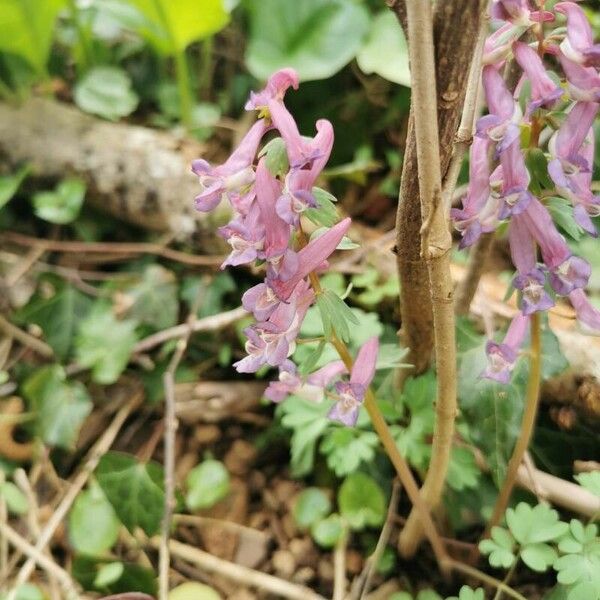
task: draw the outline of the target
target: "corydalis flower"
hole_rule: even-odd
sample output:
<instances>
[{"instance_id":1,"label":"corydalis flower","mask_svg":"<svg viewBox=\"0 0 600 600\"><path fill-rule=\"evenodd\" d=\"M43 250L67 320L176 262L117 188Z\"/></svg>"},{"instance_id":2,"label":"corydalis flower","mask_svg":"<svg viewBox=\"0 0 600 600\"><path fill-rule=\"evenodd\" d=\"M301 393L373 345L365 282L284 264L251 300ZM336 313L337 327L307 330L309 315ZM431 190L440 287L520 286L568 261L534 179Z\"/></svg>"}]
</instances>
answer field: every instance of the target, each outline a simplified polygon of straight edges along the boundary
<instances>
[{"instance_id":1,"label":"corydalis flower","mask_svg":"<svg viewBox=\"0 0 600 600\"><path fill-rule=\"evenodd\" d=\"M327 415L331 420L336 421L348 426L354 426L358 418L359 409L362 404L367 390L375 373L377 357L379 345L377 337L372 337L359 350L350 375L349 382L338 382L335 387L338 397L337 401Z\"/></svg>"},{"instance_id":2,"label":"corydalis flower","mask_svg":"<svg viewBox=\"0 0 600 600\"><path fill-rule=\"evenodd\" d=\"M489 110L489 114L479 119L476 128L477 135L481 137L487 137L498 144L496 150L496 156L500 155L518 139L520 134L518 124L522 115L519 107L508 89L502 77L495 67L488 65L483 68L483 84Z\"/></svg>"},{"instance_id":3,"label":"corydalis flower","mask_svg":"<svg viewBox=\"0 0 600 600\"><path fill-rule=\"evenodd\" d=\"M332 381L347 371L346 367L342 361L335 361L326 365L304 378L298 374L296 366L290 361L286 361L280 368L278 381L271 382L265 391L265 397L274 402L280 402L291 394L316 403L322 402L325 396L325 391Z\"/></svg>"},{"instance_id":4,"label":"corydalis flower","mask_svg":"<svg viewBox=\"0 0 600 600\"><path fill-rule=\"evenodd\" d=\"M273 100L282 102L286 92L291 87L297 90L299 83L299 79L296 71L290 68L285 68L276 72L270 77L264 89L257 93L251 91L250 97L245 106L246 111L255 110L264 111L268 108L269 102Z\"/></svg>"},{"instance_id":5,"label":"corydalis flower","mask_svg":"<svg viewBox=\"0 0 600 600\"><path fill-rule=\"evenodd\" d=\"M238 211L243 197L249 193L254 182L254 171L252 166L261 140L267 129L265 122L261 120L253 125L237 148L224 164L212 168L207 161L203 159L194 160L192 164L192 170L199 178L202 191L195 199L195 206L198 211L207 212L215 209L225 196Z\"/></svg>"},{"instance_id":6,"label":"corydalis flower","mask_svg":"<svg viewBox=\"0 0 600 600\"><path fill-rule=\"evenodd\" d=\"M536 51L526 44L521 42L516 42L513 46L513 51L515 58L527 76L531 84L531 100L528 106L528 116L540 107L551 108L556 104L563 94L562 88L555 83L548 75L542 60Z\"/></svg>"},{"instance_id":7,"label":"corydalis flower","mask_svg":"<svg viewBox=\"0 0 600 600\"><path fill-rule=\"evenodd\" d=\"M494 380L504 384L509 383L512 371L515 367L519 352L526 335L530 317L519 314L512 320L505 337L502 343L497 343L493 341L487 341L486 350L489 362L488 366L482 374L482 377Z\"/></svg>"},{"instance_id":8,"label":"corydalis flower","mask_svg":"<svg viewBox=\"0 0 600 600\"><path fill-rule=\"evenodd\" d=\"M575 309L578 321L595 333L600 335L600 311L593 307L589 301L585 293L582 289L576 289L569 294L569 298L574 309Z\"/></svg>"},{"instance_id":9,"label":"corydalis flower","mask_svg":"<svg viewBox=\"0 0 600 600\"><path fill-rule=\"evenodd\" d=\"M600 44L594 44L592 29L583 10L578 5L573 2L559 2L554 7L557 12L564 14L567 18L567 36L559 46L566 57L574 62L587 66L600 67Z\"/></svg>"}]
</instances>

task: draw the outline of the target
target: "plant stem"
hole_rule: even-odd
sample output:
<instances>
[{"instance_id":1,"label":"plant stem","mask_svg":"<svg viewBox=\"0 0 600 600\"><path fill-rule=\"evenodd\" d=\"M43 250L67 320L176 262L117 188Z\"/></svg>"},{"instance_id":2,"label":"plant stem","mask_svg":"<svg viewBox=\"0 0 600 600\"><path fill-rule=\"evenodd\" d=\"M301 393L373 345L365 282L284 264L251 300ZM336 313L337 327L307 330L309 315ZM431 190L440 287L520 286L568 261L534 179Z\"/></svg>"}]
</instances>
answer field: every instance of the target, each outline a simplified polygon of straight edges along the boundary
<instances>
[{"instance_id":1,"label":"plant stem","mask_svg":"<svg viewBox=\"0 0 600 600\"><path fill-rule=\"evenodd\" d=\"M453 570L461 572L470 577L475 578L497 589L501 590L508 595L517 600L528 600L515 590L503 582L475 568L460 562L453 559L449 559L449 565Z\"/></svg>"},{"instance_id":2,"label":"plant stem","mask_svg":"<svg viewBox=\"0 0 600 600\"><path fill-rule=\"evenodd\" d=\"M449 465L457 406L457 397L455 327L453 296L453 283L450 272L450 254L452 243L442 198L437 105L435 90L436 80L431 1L427 0L411 0L407 5L410 63L419 67L411 69L411 88L417 151L421 212L423 216L423 225L421 229L421 254L427 260L434 325L437 383L436 418L432 446L432 454L428 472L422 488L423 499L431 507L437 506L440 501ZM399 539L399 551L405 557L413 556L422 537L423 523L419 514L413 508Z\"/></svg>"},{"instance_id":3,"label":"plant stem","mask_svg":"<svg viewBox=\"0 0 600 600\"><path fill-rule=\"evenodd\" d=\"M189 131L192 126L192 110L193 102L188 65L185 50L176 52L174 57L175 63L176 77L180 103L181 118L185 128Z\"/></svg>"},{"instance_id":4,"label":"plant stem","mask_svg":"<svg viewBox=\"0 0 600 600\"><path fill-rule=\"evenodd\" d=\"M502 579L503 583L507 585L515 571L518 564L518 559L513 562L513 563L503 580ZM503 595L504 590L502 588L498 587L495 595L493 600L501 600Z\"/></svg>"},{"instance_id":5,"label":"plant stem","mask_svg":"<svg viewBox=\"0 0 600 600\"><path fill-rule=\"evenodd\" d=\"M200 47L200 71L198 79L198 91L201 99L208 101L214 69L214 63L212 59L213 45L213 37L211 36L203 41Z\"/></svg>"},{"instance_id":6,"label":"plant stem","mask_svg":"<svg viewBox=\"0 0 600 600\"><path fill-rule=\"evenodd\" d=\"M81 46L83 59L80 66L82 71L86 71L93 62L93 54L91 46L91 40L88 34L88 32L83 25L81 21L79 12L75 0L68 0L68 4Z\"/></svg>"},{"instance_id":7,"label":"plant stem","mask_svg":"<svg viewBox=\"0 0 600 600\"><path fill-rule=\"evenodd\" d=\"M508 505L509 500L517 478L517 473L530 442L534 429L539 401L541 378L541 331L539 314L534 312L531 316L530 326L531 336L530 359L530 368L526 394L526 404L520 431L513 453L509 462L505 478L494 508L492 516L483 535L483 539L489 537L492 528L500 523Z\"/></svg>"}]
</instances>

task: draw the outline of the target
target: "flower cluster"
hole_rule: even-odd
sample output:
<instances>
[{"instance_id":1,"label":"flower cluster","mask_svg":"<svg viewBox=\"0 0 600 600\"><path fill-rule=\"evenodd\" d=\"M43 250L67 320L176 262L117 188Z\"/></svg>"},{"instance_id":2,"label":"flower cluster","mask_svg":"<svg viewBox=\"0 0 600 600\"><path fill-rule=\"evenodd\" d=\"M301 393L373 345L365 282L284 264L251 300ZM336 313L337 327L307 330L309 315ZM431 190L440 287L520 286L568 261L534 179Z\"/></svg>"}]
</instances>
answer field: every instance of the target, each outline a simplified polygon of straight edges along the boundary
<instances>
[{"instance_id":1,"label":"flower cluster","mask_svg":"<svg viewBox=\"0 0 600 600\"><path fill-rule=\"evenodd\" d=\"M485 42L482 82L489 113L478 120L470 157L470 184L461 209L451 212L456 226L462 235L461 247L471 246L483 233L495 231L502 222L507 222L511 255L516 270L513 285L519 292L521 313L513 321L502 344L488 342L489 365L483 375L501 382L508 382L526 332L530 315L553 307L556 295L568 297L581 323L593 330L600 331L600 312L591 305L584 292L592 268L586 261L574 255L555 225L545 202L548 197L559 195L571 204L575 223L591 236L598 236L592 217L600 216L600 197L593 194L591 187L594 151L593 123L600 107L600 44L594 44L591 28L581 7L572 1L558 2L552 12L533 9L528 0L493 0L491 17L500 26ZM546 148L543 161L546 180L555 187L533 195L532 176L527 167L527 156ZM560 37L556 30L544 40L543 25L566 16L566 35ZM509 89L504 73L513 73L516 66L520 68L520 77L514 90ZM549 72L545 64L561 67L562 76ZM566 114L562 124L557 126L557 112Z\"/></svg>"},{"instance_id":2,"label":"flower cluster","mask_svg":"<svg viewBox=\"0 0 600 600\"><path fill-rule=\"evenodd\" d=\"M327 260L341 242L350 226L350 218L344 219L307 241L301 217L308 210L321 210L315 182L328 160L333 144L333 127L329 121L322 119L316 122L316 135L311 138L302 136L293 117L284 104L284 97L289 88L298 89L298 76L292 69L283 69L273 74L262 91L251 94L245 108L258 113L258 119L226 162L218 166L212 166L202 159L193 162L192 170L199 177L201 191L194 201L198 211L212 211L224 200L231 206L232 220L218 231L232 248L221 268L259 262L267 267L264 281L250 289L242 296L243 305L257 321L245 330L247 356L233 365L242 373L255 372L265 365L279 368L279 381L272 383L266 391L267 397L278 403L291 393L320 402L327 395L336 400L329 414L331 419L349 425L354 424L375 369L379 341L374 338L365 343L358 353L347 382L340 379L348 371L342 362L336 361L303 378L289 358L293 354L302 323L319 290L313 289L310 278L327 267ZM285 167L280 160L270 161L270 148L276 154L276 147L270 142L260 150L261 143L271 131L277 131L284 148Z\"/></svg>"}]
</instances>

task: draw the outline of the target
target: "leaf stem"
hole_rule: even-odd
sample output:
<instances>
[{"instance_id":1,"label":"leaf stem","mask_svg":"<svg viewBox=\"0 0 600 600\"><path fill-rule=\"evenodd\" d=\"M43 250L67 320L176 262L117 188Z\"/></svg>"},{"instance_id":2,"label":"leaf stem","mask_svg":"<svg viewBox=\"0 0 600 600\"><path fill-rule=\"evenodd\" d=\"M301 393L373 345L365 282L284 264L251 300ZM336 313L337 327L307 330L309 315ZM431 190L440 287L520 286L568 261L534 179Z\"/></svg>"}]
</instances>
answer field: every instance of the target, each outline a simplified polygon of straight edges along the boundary
<instances>
[{"instance_id":1,"label":"leaf stem","mask_svg":"<svg viewBox=\"0 0 600 600\"><path fill-rule=\"evenodd\" d=\"M492 516L483 535L483 539L489 537L492 528L500 523L508 505L512 491L516 482L518 470L531 440L536 420L539 401L541 378L541 330L539 314L534 312L531 316L530 326L531 336L530 359L530 369L526 392L526 404L519 435L509 462L505 478L494 508Z\"/></svg>"},{"instance_id":2,"label":"leaf stem","mask_svg":"<svg viewBox=\"0 0 600 600\"><path fill-rule=\"evenodd\" d=\"M184 49L176 52L174 57L175 63L176 77L180 103L181 118L185 128L189 131L192 126L192 108L193 102L188 65Z\"/></svg>"}]
</instances>

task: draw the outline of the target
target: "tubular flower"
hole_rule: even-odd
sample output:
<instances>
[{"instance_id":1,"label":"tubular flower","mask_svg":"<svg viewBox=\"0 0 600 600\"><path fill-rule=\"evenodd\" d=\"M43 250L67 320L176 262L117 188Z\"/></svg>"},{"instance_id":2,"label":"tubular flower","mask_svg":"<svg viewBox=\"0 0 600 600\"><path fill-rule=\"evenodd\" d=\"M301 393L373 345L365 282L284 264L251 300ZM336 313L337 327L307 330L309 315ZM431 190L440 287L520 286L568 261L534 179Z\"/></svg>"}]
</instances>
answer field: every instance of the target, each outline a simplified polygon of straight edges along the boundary
<instances>
[{"instance_id":1,"label":"tubular flower","mask_svg":"<svg viewBox=\"0 0 600 600\"><path fill-rule=\"evenodd\" d=\"M478 119L476 130L478 136L487 138L497 143L496 156L501 154L519 138L519 128L517 124L522 116L521 111L497 69L493 66L488 65L483 68L483 85L489 110L489 114Z\"/></svg>"},{"instance_id":2,"label":"tubular flower","mask_svg":"<svg viewBox=\"0 0 600 600\"><path fill-rule=\"evenodd\" d=\"M328 416L331 420L339 422L347 426L354 426L358 418L358 414L368 388L375 372L379 344L377 337L372 337L359 350L352 368L348 382L338 382L335 387L338 397L336 402L329 412Z\"/></svg>"},{"instance_id":3,"label":"tubular flower","mask_svg":"<svg viewBox=\"0 0 600 600\"><path fill-rule=\"evenodd\" d=\"M594 44L592 29L582 8L573 2L558 2L553 9L567 17L567 36L561 44L560 47L565 56L569 59L584 66L589 66L600 67L600 44Z\"/></svg>"},{"instance_id":4,"label":"tubular flower","mask_svg":"<svg viewBox=\"0 0 600 600\"><path fill-rule=\"evenodd\" d=\"M274 73L268 80L267 84L264 89L257 93L251 91L250 97L244 108L249 111L254 110L265 111L268 107L269 102L272 100L282 102L286 92L290 87L297 90L299 83L299 79L297 74L293 69L285 68Z\"/></svg>"},{"instance_id":5,"label":"tubular flower","mask_svg":"<svg viewBox=\"0 0 600 600\"><path fill-rule=\"evenodd\" d=\"M489 364L482 374L482 377L494 380L503 383L508 383L510 380L511 373L515 366L520 349L526 336L530 317L519 314L512 320L505 337L502 343L497 343L493 341L488 341L486 348Z\"/></svg>"}]
</instances>

